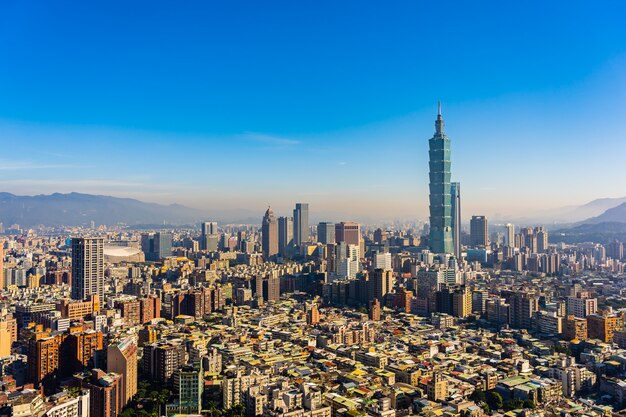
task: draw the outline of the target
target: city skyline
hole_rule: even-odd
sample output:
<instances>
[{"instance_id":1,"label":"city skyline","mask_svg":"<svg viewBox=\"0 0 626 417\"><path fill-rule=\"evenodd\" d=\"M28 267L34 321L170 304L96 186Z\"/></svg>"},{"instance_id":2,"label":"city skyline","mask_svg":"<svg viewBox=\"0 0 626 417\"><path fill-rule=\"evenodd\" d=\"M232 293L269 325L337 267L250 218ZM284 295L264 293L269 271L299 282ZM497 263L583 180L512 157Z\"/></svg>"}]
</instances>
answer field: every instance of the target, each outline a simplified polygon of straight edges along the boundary
<instances>
[{"instance_id":1,"label":"city skyline","mask_svg":"<svg viewBox=\"0 0 626 417\"><path fill-rule=\"evenodd\" d=\"M258 213L269 203L286 216L295 201L308 201L319 215L332 219L394 217L428 218L428 139L432 134L432 115L439 98L449 124L455 179L463 183L464 224L473 213L506 218L587 202L600 197L624 197L626 192L609 179L623 174L619 156L626 150L624 113L626 109L626 31L621 26L622 4L562 8L557 5L525 7L494 5L468 24L462 4L445 14L449 23L445 32L436 31L437 6L404 4L396 9L372 10L348 3L328 14L328 3L304 16L289 6L275 11L273 31L258 24L256 13L269 18L269 10L243 10L240 22L250 24L247 33L238 34L213 19L219 15L233 17L235 9L202 6L194 18L185 10L155 9L152 22L158 25L179 17L165 38L148 23L130 24L141 6L128 6L128 17L117 14L121 5L113 3L101 10L77 4L72 11L3 4L0 52L15 64L0 68L0 133L8 148L1 160L0 190L22 195L71 191L136 198L144 201L220 210L247 208ZM341 23L354 12L353 33L365 35L373 22L380 24L363 45ZM580 33L578 23L595 19L604 22L592 35ZM114 38L101 38L99 29L113 21L120 25ZM59 12L79 18L65 28L52 22ZM537 29L520 37L521 26L531 15ZM27 15L42 25L22 25ZM497 17L506 12L518 14L518 19ZM316 173L304 182L302 169ZM31 53L25 57L20 45L30 45ZM597 139L606 142L604 147L588 146ZM293 39L283 39L281 33L293 33ZM210 18L214 28L201 19ZM580 166L589 168L580 176Z\"/></svg>"},{"instance_id":2,"label":"city skyline","mask_svg":"<svg viewBox=\"0 0 626 417\"><path fill-rule=\"evenodd\" d=\"M619 181L626 173L622 158L626 150L626 3L550 2L330 2L205 2L25 0L0 4L0 134L3 145L0 165L0 415L28 417L346 417L350 416L543 417L602 417L626 415L626 190Z\"/></svg>"}]
</instances>

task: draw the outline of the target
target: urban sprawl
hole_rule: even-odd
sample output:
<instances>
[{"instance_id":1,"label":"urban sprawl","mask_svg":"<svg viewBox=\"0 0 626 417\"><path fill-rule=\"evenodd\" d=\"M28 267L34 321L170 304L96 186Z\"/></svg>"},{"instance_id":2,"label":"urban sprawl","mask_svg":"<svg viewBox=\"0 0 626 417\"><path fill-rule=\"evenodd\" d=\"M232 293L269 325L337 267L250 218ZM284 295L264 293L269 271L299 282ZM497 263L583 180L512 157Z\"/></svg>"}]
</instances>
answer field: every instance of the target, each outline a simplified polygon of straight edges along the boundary
<instances>
[{"instance_id":1,"label":"urban sprawl","mask_svg":"<svg viewBox=\"0 0 626 417\"><path fill-rule=\"evenodd\" d=\"M268 207L258 225L201 223L200 227L164 226L149 230L120 225L23 229L18 225L3 226L0 249L0 357L1 369L0 416L96 417L167 416L173 415L294 417L511 416L609 416L626 407L626 283L624 272L624 250L622 242L572 244L558 243L543 225L488 224L486 216L472 215L468 227L462 227L460 183L451 181L450 147L440 110L429 146L429 221L365 225L350 221L309 223L309 203L297 203L291 215L279 217Z\"/></svg>"}]
</instances>

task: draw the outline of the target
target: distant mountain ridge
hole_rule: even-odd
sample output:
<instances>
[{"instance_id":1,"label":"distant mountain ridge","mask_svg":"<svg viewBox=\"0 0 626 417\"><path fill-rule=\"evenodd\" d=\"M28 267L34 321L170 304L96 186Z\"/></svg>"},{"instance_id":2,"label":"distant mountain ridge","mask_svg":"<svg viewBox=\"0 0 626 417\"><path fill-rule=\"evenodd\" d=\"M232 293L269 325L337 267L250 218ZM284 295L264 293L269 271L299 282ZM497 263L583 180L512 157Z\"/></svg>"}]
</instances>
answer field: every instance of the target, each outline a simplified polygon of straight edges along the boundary
<instances>
[{"instance_id":1,"label":"distant mountain ridge","mask_svg":"<svg viewBox=\"0 0 626 417\"><path fill-rule=\"evenodd\" d=\"M615 239L622 241L626 241L626 201L616 206L609 208L600 214L586 219L559 230L555 230L550 239L554 242L577 243L586 242L607 243ZM622 199L603 199L606 200L613 200L611 203Z\"/></svg>"},{"instance_id":2,"label":"distant mountain ridge","mask_svg":"<svg viewBox=\"0 0 626 417\"><path fill-rule=\"evenodd\" d=\"M589 218L581 222L583 224L589 224L612 223L626 223L626 201L614 207L608 209L601 214L597 216Z\"/></svg>"},{"instance_id":3,"label":"distant mountain ridge","mask_svg":"<svg viewBox=\"0 0 626 417\"><path fill-rule=\"evenodd\" d=\"M601 198L593 200L585 204L577 206L569 206L554 210L551 214L557 221L564 222L580 222L592 217L598 216L605 212L605 211L620 205L626 202L626 197L619 198Z\"/></svg>"},{"instance_id":4,"label":"distant mountain ridge","mask_svg":"<svg viewBox=\"0 0 626 417\"><path fill-rule=\"evenodd\" d=\"M130 225L147 224L184 224L195 223L206 219L207 214L200 210L187 207L177 204L165 205L144 202L134 199L99 195L83 194L74 192L66 194L56 193L48 195L20 196L0 191L0 220L6 227L12 224L18 224L24 227L31 227L42 224L48 226L58 226L65 225L70 226L89 225L92 221L99 225L103 224L107 225L124 224Z\"/></svg>"}]
</instances>

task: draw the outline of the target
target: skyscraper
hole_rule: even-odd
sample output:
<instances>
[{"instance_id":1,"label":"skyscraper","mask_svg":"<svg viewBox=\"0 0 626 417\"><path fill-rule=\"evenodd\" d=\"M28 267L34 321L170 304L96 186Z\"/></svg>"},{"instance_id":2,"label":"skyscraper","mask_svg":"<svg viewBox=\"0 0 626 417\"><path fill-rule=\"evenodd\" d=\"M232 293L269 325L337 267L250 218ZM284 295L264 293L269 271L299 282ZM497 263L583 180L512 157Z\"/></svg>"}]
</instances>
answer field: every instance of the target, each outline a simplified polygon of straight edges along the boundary
<instances>
[{"instance_id":1,"label":"skyscraper","mask_svg":"<svg viewBox=\"0 0 626 417\"><path fill-rule=\"evenodd\" d=\"M293 212L294 232L294 243L298 246L305 242L308 242L309 238L309 203L297 203Z\"/></svg>"},{"instance_id":2,"label":"skyscraper","mask_svg":"<svg viewBox=\"0 0 626 417\"><path fill-rule=\"evenodd\" d=\"M457 259L460 259L461 255L461 211L460 188L460 182L452 182L451 185L451 199L452 221L452 228L454 247L454 254Z\"/></svg>"},{"instance_id":3,"label":"skyscraper","mask_svg":"<svg viewBox=\"0 0 626 417\"><path fill-rule=\"evenodd\" d=\"M430 171L429 175L430 223L430 229L429 240L430 250L435 253L450 253L454 252L452 228L451 192L450 179L451 175L450 168L451 164L450 159L450 140L444 132L444 123L441 113L441 107L439 103L438 108L438 114L435 124L436 132L429 141L429 167Z\"/></svg>"},{"instance_id":4,"label":"skyscraper","mask_svg":"<svg viewBox=\"0 0 626 417\"><path fill-rule=\"evenodd\" d=\"M611 242L606 246L606 256L611 258L615 260L622 260L624 256L624 248L623 243L618 240L615 240Z\"/></svg>"},{"instance_id":5,"label":"skyscraper","mask_svg":"<svg viewBox=\"0 0 626 417\"><path fill-rule=\"evenodd\" d=\"M99 296L100 300L104 300L104 242L103 238L72 238L71 242L72 258L72 275L71 298L77 300L86 300L90 295L95 294Z\"/></svg>"},{"instance_id":6,"label":"skyscraper","mask_svg":"<svg viewBox=\"0 0 626 417\"><path fill-rule=\"evenodd\" d=\"M537 252L540 253L546 253L548 250L548 233L546 229L545 229L541 226L540 226L535 229L535 233L537 242Z\"/></svg>"},{"instance_id":7,"label":"skyscraper","mask_svg":"<svg viewBox=\"0 0 626 417\"><path fill-rule=\"evenodd\" d=\"M117 343L111 344L107 349L107 371L116 373L122 375L122 389L124 393L124 399L123 403L127 404L137 392L137 385L138 379L137 375L138 371L137 348L132 339L127 338Z\"/></svg>"},{"instance_id":8,"label":"skyscraper","mask_svg":"<svg viewBox=\"0 0 626 417\"><path fill-rule=\"evenodd\" d=\"M157 232L154 237L154 256L160 260L164 258L172 256L172 235L169 233L165 233Z\"/></svg>"},{"instance_id":9,"label":"skyscraper","mask_svg":"<svg viewBox=\"0 0 626 417\"><path fill-rule=\"evenodd\" d=\"M335 224L331 222L320 222L317 227L317 239L319 243L326 244L335 244Z\"/></svg>"},{"instance_id":10,"label":"skyscraper","mask_svg":"<svg viewBox=\"0 0 626 417\"><path fill-rule=\"evenodd\" d=\"M470 223L470 241L472 246L486 246L488 242L488 224L486 216L472 216Z\"/></svg>"},{"instance_id":11,"label":"skyscraper","mask_svg":"<svg viewBox=\"0 0 626 417\"><path fill-rule=\"evenodd\" d=\"M353 222L340 222L335 225L335 239L337 244L344 242L348 244L359 246L361 237L360 230L360 224Z\"/></svg>"},{"instance_id":12,"label":"skyscraper","mask_svg":"<svg viewBox=\"0 0 626 417\"><path fill-rule=\"evenodd\" d=\"M278 252L278 224L271 207L268 207L262 221L262 248L263 254L266 259L277 254Z\"/></svg>"},{"instance_id":13,"label":"skyscraper","mask_svg":"<svg viewBox=\"0 0 626 417\"><path fill-rule=\"evenodd\" d=\"M145 255L145 259L148 261L152 261L157 262L164 258L172 255L172 235L168 233L163 233L160 232L156 233L144 233L141 237L141 248Z\"/></svg>"},{"instance_id":14,"label":"skyscraper","mask_svg":"<svg viewBox=\"0 0 626 417\"><path fill-rule=\"evenodd\" d=\"M203 222L201 225L200 250L217 250L217 239L218 233L217 222ZM215 241L215 248L212 248L212 242Z\"/></svg>"},{"instance_id":15,"label":"skyscraper","mask_svg":"<svg viewBox=\"0 0 626 417\"><path fill-rule=\"evenodd\" d=\"M505 228L504 245L510 247L515 247L515 229L513 224L509 223L508 222L505 226Z\"/></svg>"},{"instance_id":16,"label":"skyscraper","mask_svg":"<svg viewBox=\"0 0 626 417\"><path fill-rule=\"evenodd\" d=\"M278 249L279 253L283 256L287 255L289 250L292 246L294 241L293 236L293 218L289 217L278 217Z\"/></svg>"}]
</instances>

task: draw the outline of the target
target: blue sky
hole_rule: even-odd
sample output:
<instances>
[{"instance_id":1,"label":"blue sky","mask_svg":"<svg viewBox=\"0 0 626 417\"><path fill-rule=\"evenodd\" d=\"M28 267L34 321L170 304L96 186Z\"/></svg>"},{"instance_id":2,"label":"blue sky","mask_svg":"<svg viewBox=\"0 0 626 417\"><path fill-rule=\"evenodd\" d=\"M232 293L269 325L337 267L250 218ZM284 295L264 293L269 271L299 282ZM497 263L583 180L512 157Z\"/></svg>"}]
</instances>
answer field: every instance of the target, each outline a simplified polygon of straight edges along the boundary
<instances>
[{"instance_id":1,"label":"blue sky","mask_svg":"<svg viewBox=\"0 0 626 417\"><path fill-rule=\"evenodd\" d=\"M309 201L313 212L336 217L425 216L427 212L427 139L432 135L437 100L442 99L447 131L452 141L453 178L461 182L464 214L515 215L606 197L625 197L626 109L626 2L386 2L350 1L197 2L123 1L57 2L9 1L0 3L0 137L4 145L0 160L0 190L21 194L77 191L139 198L143 200L218 209L245 208L262 212L269 202L282 214L297 201Z\"/></svg>"}]
</instances>

